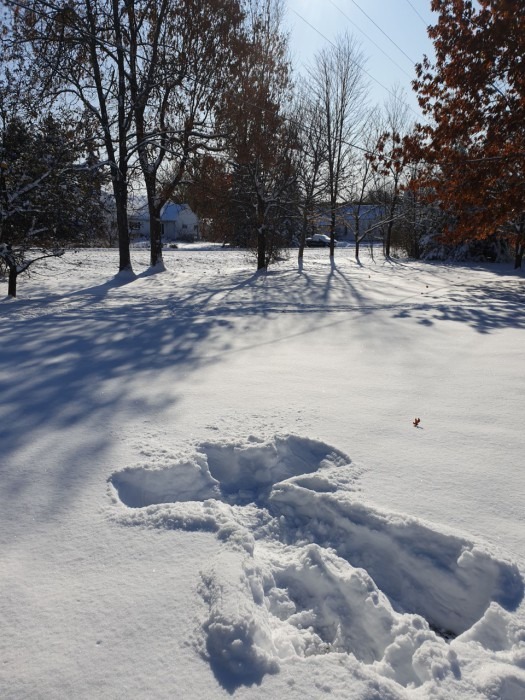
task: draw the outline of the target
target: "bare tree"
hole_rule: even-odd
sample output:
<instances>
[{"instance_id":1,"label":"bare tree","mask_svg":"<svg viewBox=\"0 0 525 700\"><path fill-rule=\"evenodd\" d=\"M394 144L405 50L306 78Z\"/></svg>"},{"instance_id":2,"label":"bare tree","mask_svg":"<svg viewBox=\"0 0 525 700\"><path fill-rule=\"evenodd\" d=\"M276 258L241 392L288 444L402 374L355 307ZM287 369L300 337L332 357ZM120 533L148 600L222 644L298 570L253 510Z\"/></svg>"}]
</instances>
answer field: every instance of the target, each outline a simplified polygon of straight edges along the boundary
<instances>
[{"instance_id":1,"label":"bare tree","mask_svg":"<svg viewBox=\"0 0 525 700\"><path fill-rule=\"evenodd\" d=\"M324 138L324 121L321 106L312 96L306 82L302 79L297 87L296 100L293 113L293 121L300 126L297 130L298 142L294 163L298 187L298 203L300 218L298 261L299 269L302 269L307 230L310 222L314 216L315 210L321 203L322 196L326 189L326 184L322 166L326 163L326 142Z\"/></svg>"},{"instance_id":2,"label":"bare tree","mask_svg":"<svg viewBox=\"0 0 525 700\"><path fill-rule=\"evenodd\" d=\"M403 145L405 137L412 131L413 126L409 120L409 109L401 89L395 87L384 107L384 124L383 131L373 148L369 158L376 172L384 178L383 191L388 191L390 195L386 213L385 222L386 227L383 244L384 254L387 259L391 255L392 235L401 201L401 193L407 177L408 163Z\"/></svg>"},{"instance_id":3,"label":"bare tree","mask_svg":"<svg viewBox=\"0 0 525 700\"><path fill-rule=\"evenodd\" d=\"M375 228L375 222L368 215L370 206L369 193L376 183L377 176L369 156L371 149L375 148L381 128L376 109L368 111L362 133L361 148L356 155L357 164L353 180L353 187L351 200L351 214L355 245L355 260L359 261L361 243Z\"/></svg>"},{"instance_id":4,"label":"bare tree","mask_svg":"<svg viewBox=\"0 0 525 700\"><path fill-rule=\"evenodd\" d=\"M367 89L362 70L364 59L353 37L345 33L335 44L320 51L315 58L313 65L309 71L309 81L312 94L318 104L322 114L326 154L326 174L327 192L330 208L330 257L334 259L335 243L335 230L338 204L348 183L355 160L354 142L358 137L362 127Z\"/></svg>"},{"instance_id":5,"label":"bare tree","mask_svg":"<svg viewBox=\"0 0 525 700\"><path fill-rule=\"evenodd\" d=\"M14 10L12 28L13 45L19 49L25 47L35 83L41 86L41 98L53 101L60 99L86 114L96 128L96 138L106 153L105 164L109 167L115 203L119 245L119 270L131 270L127 209L128 189L128 171L130 164L129 133L132 125L132 114L127 77L128 65L127 61L128 53L123 37L122 26L125 6L117 0L61 0L51 3L46 0L28 0L22 5L13 2Z\"/></svg>"},{"instance_id":6,"label":"bare tree","mask_svg":"<svg viewBox=\"0 0 525 700\"><path fill-rule=\"evenodd\" d=\"M206 150L217 150L220 134L215 130L214 111L221 94L231 79L233 68L240 58L242 14L239 0L127 0L126 5L126 23L123 31L129 53L129 86L135 123L134 147L139 159L147 197L150 219L151 265L162 265L161 214L162 208L182 183L190 161Z\"/></svg>"}]
</instances>

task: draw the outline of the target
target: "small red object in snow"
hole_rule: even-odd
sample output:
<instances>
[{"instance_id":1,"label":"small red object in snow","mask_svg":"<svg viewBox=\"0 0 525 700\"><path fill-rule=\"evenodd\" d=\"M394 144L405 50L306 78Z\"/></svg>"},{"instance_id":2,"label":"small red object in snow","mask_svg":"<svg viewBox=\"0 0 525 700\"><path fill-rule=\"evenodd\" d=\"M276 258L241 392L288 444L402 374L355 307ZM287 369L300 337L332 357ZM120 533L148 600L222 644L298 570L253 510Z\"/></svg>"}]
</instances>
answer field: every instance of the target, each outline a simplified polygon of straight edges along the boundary
<instances>
[{"instance_id":1,"label":"small red object in snow","mask_svg":"<svg viewBox=\"0 0 525 700\"><path fill-rule=\"evenodd\" d=\"M414 427L418 427L419 424L421 419L419 418L415 418L413 422Z\"/></svg>"}]
</instances>

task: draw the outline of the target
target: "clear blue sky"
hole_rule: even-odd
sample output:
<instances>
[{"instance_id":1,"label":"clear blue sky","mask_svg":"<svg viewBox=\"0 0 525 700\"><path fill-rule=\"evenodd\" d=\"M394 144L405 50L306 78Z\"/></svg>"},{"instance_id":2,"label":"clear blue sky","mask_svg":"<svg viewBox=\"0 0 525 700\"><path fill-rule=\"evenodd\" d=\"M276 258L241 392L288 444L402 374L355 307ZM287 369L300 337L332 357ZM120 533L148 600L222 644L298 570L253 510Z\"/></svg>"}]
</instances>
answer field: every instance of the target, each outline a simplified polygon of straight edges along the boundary
<instances>
[{"instance_id":1,"label":"clear blue sky","mask_svg":"<svg viewBox=\"0 0 525 700\"><path fill-rule=\"evenodd\" d=\"M388 97L388 91L395 85L401 86L407 94L407 101L412 109L411 116L416 120L420 113L416 97L411 88L411 80L415 77L414 64L420 61L424 54L433 55L432 44L427 35L426 26L435 23L436 17L430 10L430 0L287 0L286 25L290 33L292 57L298 70L302 71L312 60L317 51L335 40L337 36L347 31L355 36L366 59L365 68L369 75L364 75L370 84L372 102L382 104Z\"/></svg>"}]
</instances>

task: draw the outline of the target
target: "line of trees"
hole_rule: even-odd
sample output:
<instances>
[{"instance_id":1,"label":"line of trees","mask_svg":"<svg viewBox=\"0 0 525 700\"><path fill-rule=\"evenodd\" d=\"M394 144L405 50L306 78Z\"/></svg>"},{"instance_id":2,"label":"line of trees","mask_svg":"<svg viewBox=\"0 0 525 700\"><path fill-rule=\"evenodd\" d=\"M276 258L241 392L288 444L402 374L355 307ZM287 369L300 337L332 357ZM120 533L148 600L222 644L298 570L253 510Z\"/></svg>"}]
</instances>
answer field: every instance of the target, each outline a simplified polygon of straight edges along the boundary
<instances>
[{"instance_id":1,"label":"line of trees","mask_svg":"<svg viewBox=\"0 0 525 700\"><path fill-rule=\"evenodd\" d=\"M100 235L104 225L104 196L110 189L115 208L119 250L119 271L132 272L127 201L134 187L145 191L150 219L150 264L163 269L160 211L171 198L185 198L210 225L214 237L253 249L258 269L266 269L293 239L298 243L300 267L307 235L321 212L327 217L332 262L337 224L351 216L357 256L366 237L380 234L387 258L399 237L412 255L420 255L422 238L440 231L448 242L498 235L513 239L519 265L525 248L525 209L523 202L525 135L525 90L523 79L525 20L506 0L431 0L440 19L428 30L436 49L435 63L424 57L414 83L427 124L413 126L401 92L395 89L381 110L370 105L362 51L347 33L315 56L305 76L294 79L283 24L284 0L7 0L1 29L0 78L0 261L9 271L9 294L15 296L17 275L42 256L61 254L66 245ZM365 205L374 205L381 215L370 221L364 215Z\"/></svg>"},{"instance_id":2,"label":"line of trees","mask_svg":"<svg viewBox=\"0 0 525 700\"><path fill-rule=\"evenodd\" d=\"M352 38L344 36L316 56L305 78L295 83L291 104L284 80L278 100L273 101L274 114L281 117L280 127L273 123L273 160L282 176L278 186L265 190L266 176L252 172L253 187L259 191L251 206L254 212L274 211L272 226L249 225L250 231L279 230L281 238L293 234L299 244L299 263L301 267L306 233L320 211L329 217L330 255L333 260L335 227L351 220L357 260L361 243L369 236L381 237L386 258L400 245L413 257L462 243L485 246L486 254L514 246L516 267L521 267L525 246L525 210L523 191L525 179L525 93L523 57L525 53L525 17L506 0L432 0L431 7L438 15L438 22L428 30L435 47L435 62L426 57L417 67L413 86L427 123L413 124L401 93L395 88L382 109L367 106L368 88L363 77L364 58ZM238 173L227 155L214 163L214 178L220 173L222 197L220 227L227 236L235 228L234 241L247 243L239 233L250 218L224 219L225 211L231 218L232 202L227 203L239 184ZM204 175L205 187L193 190L193 200L198 207L205 191L215 197ZM372 220L366 216L367 205L373 205L377 214ZM215 220L213 205L205 210ZM258 256L258 266L264 266L265 258Z\"/></svg>"}]
</instances>

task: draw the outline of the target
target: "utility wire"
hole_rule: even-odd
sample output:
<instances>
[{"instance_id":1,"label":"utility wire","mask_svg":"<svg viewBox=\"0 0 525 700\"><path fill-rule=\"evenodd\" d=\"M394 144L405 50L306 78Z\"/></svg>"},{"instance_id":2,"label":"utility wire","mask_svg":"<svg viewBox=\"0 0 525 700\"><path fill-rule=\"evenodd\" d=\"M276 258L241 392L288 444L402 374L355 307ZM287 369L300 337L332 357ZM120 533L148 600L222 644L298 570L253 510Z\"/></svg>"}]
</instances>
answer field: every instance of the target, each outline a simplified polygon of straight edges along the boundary
<instances>
[{"instance_id":1,"label":"utility wire","mask_svg":"<svg viewBox=\"0 0 525 700\"><path fill-rule=\"evenodd\" d=\"M402 67L387 53L363 30L339 7L332 0L328 0L332 6L342 14L347 20L351 24L360 32L385 56L400 70L409 78L412 79L413 77Z\"/></svg>"},{"instance_id":2,"label":"utility wire","mask_svg":"<svg viewBox=\"0 0 525 700\"><path fill-rule=\"evenodd\" d=\"M410 6L414 12L419 18L422 23L427 29L428 25L428 24L424 19L417 9L410 0L406 0L406 1Z\"/></svg>"},{"instance_id":3,"label":"utility wire","mask_svg":"<svg viewBox=\"0 0 525 700\"><path fill-rule=\"evenodd\" d=\"M335 43L327 37L317 28L313 25L300 14L296 10L292 10L298 17L315 31L333 47L337 49L337 47ZM355 65L372 80L385 90L391 94L389 89L368 72L361 64L354 60L355 59L350 58L351 62Z\"/></svg>"},{"instance_id":4,"label":"utility wire","mask_svg":"<svg viewBox=\"0 0 525 700\"><path fill-rule=\"evenodd\" d=\"M412 65L415 65L416 63L390 36L367 14L355 0L350 0L368 19L400 52L409 60Z\"/></svg>"},{"instance_id":5,"label":"utility wire","mask_svg":"<svg viewBox=\"0 0 525 700\"><path fill-rule=\"evenodd\" d=\"M399 101L400 101L400 97L393 92L387 87L372 75L360 64L351 58L349 59L372 80L387 92L390 96ZM299 13L295 10L292 10L298 17L315 31L332 46L337 49L336 44L327 37L316 27L307 20ZM421 115L409 105L406 106L417 116L418 120L423 119Z\"/></svg>"}]
</instances>

